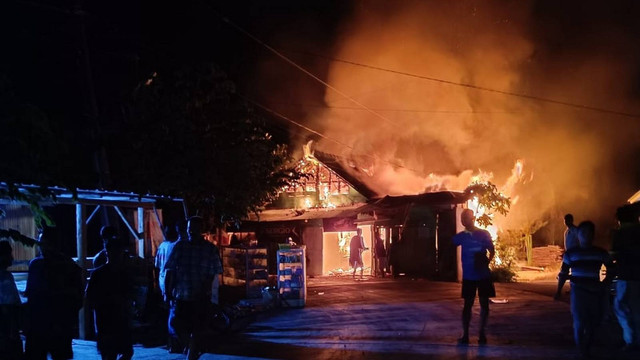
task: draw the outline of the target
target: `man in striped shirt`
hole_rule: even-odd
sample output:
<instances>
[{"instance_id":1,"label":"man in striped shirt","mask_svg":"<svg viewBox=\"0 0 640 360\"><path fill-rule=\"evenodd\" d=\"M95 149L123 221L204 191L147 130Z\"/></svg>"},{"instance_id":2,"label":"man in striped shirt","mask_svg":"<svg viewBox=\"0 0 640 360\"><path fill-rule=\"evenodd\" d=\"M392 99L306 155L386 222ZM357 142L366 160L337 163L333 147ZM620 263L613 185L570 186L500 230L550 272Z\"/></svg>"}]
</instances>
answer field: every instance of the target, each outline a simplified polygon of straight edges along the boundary
<instances>
[{"instance_id":1,"label":"man in striped shirt","mask_svg":"<svg viewBox=\"0 0 640 360\"><path fill-rule=\"evenodd\" d=\"M571 310L573 319L574 335L575 342L581 355L588 357L593 338L594 330L602 318L602 305L603 293L612 276L612 259L607 250L592 245L595 232L595 225L590 221L584 221L578 227L578 233L579 247L570 249L564 254L561 270L558 276L558 290L554 296L557 301L560 297L563 284L569 279L571 283ZM607 277L604 282L600 282L600 270L603 263L607 269Z\"/></svg>"}]
</instances>

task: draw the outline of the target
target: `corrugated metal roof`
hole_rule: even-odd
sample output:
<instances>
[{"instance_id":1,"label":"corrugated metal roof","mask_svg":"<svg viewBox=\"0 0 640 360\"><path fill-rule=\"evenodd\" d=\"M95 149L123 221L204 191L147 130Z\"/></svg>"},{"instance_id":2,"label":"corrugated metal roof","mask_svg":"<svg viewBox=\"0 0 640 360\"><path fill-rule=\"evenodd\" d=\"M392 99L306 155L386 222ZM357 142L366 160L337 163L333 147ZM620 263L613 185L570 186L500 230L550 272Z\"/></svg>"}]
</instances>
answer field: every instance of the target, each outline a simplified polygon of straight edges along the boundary
<instances>
[{"instance_id":1,"label":"corrugated metal roof","mask_svg":"<svg viewBox=\"0 0 640 360\"><path fill-rule=\"evenodd\" d=\"M122 192L103 190L93 190L77 189L75 196L73 191L65 188L53 186L45 189L55 197L55 199L47 197L39 201L42 205L53 204L74 204L97 205L112 205L131 206L147 208L152 208L158 201L177 202L183 202L183 199L148 194L144 195L133 193ZM39 190L43 188L42 186L25 184L14 184L22 194L37 196ZM10 186L6 183L0 181L0 189L8 190ZM15 202L8 199L4 199L0 198L0 202L9 203Z\"/></svg>"}]
</instances>

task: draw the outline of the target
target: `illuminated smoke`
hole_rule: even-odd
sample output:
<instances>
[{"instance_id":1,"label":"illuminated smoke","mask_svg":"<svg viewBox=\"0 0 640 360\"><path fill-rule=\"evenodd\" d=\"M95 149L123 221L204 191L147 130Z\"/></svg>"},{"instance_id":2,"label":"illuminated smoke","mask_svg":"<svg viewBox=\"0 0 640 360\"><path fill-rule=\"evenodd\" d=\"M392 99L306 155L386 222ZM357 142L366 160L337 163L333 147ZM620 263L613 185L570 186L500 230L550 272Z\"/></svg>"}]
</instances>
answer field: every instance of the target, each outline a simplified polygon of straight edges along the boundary
<instances>
[{"instance_id":1,"label":"illuminated smoke","mask_svg":"<svg viewBox=\"0 0 640 360\"><path fill-rule=\"evenodd\" d=\"M516 159L526 160L522 183L511 185L515 204L510 215L513 223L529 223L544 216L561 216L565 211L574 213L577 219L612 219L614 208L636 191L633 182L637 172L640 119L575 108L431 81L332 61L326 78L329 83L381 115L384 119L362 109L344 97L327 89L323 102L331 108L310 113L305 123L333 139L348 144L351 149L320 138L317 149L343 156L356 175L380 195L414 194L442 189L463 190L480 171L493 172L493 182L500 187L507 183ZM345 20L332 57L364 64L460 83L631 113L640 113L640 108L632 93L639 74L636 67L639 61L636 37L624 32L605 11L598 22L582 34L562 33L569 25L542 18L535 2L436 1L367 1L356 7L353 16ZM312 100L298 97L298 103Z\"/></svg>"}]
</instances>

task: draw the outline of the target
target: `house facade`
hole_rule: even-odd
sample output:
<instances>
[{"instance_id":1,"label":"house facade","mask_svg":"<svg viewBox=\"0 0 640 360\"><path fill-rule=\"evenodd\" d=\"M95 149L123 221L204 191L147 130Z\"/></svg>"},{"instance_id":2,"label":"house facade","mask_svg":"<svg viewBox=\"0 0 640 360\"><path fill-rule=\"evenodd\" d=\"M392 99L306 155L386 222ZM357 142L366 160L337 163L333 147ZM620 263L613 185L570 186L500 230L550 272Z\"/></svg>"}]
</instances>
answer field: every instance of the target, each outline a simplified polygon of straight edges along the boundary
<instances>
[{"instance_id":1,"label":"house facade","mask_svg":"<svg viewBox=\"0 0 640 360\"><path fill-rule=\"evenodd\" d=\"M384 242L387 254L391 254L395 274L443 280L455 280L457 276L456 250L451 243L451 237L460 230L459 213L466 205L467 195L457 192L438 192L407 196L390 196L380 197L356 179L350 176L337 157L326 154L305 157L303 165L307 176L304 182L295 187L284 189L277 200L267 206L261 213L252 216L243 223L240 233L250 233L256 238L258 245L269 249L269 272L275 275L275 255L280 245L290 241L307 246L307 274L311 276L350 274L353 270L348 262L349 256L349 244L357 229L362 229L365 245L369 249L363 253L364 273L376 274L374 239L377 234Z\"/></svg>"}]
</instances>

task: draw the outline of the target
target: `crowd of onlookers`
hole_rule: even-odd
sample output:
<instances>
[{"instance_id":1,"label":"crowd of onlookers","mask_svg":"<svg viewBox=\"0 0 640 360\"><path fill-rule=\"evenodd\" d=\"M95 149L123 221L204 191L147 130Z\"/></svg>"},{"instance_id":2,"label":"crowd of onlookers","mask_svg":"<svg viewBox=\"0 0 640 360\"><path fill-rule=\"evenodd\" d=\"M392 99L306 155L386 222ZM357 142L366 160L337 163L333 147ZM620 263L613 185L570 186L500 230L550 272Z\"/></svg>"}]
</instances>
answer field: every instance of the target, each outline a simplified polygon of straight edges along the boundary
<instances>
[{"instance_id":1,"label":"crowd of onlookers","mask_svg":"<svg viewBox=\"0 0 640 360\"><path fill-rule=\"evenodd\" d=\"M562 287L568 279L571 284L571 311L573 318L574 339L579 352L583 356L588 357L594 340L595 330L602 322L609 309L611 284L615 278L613 309L622 330L624 344L622 349L626 352L634 352L640 350L640 230L638 206L627 205L617 209L616 215L619 225L612 233L611 247L609 251L594 245L595 225L590 221L583 221L577 227L571 214L565 215L565 250L561 270L558 276L558 285L555 298L560 300ZM606 277L601 280L601 269L603 265L606 269Z\"/></svg>"},{"instance_id":2,"label":"crowd of onlookers","mask_svg":"<svg viewBox=\"0 0 640 360\"><path fill-rule=\"evenodd\" d=\"M145 282L146 276L139 258L128 253L128 240L117 234L113 227L102 227L101 234L104 247L94 258L87 285L83 286L83 270L70 258L60 252L59 238L54 227L43 227L37 243L41 254L30 262L25 292L27 317L26 324L21 324L21 299L12 274L7 270L13 261L11 244L7 241L0 241L0 359L61 359L73 359L72 338L76 335L79 310L86 304L93 314L98 351L104 360L130 360L133 355L133 321L139 310L135 308L140 301L140 290L136 283L140 279ZM186 354L189 359L196 359L205 351L203 339L206 323L203 319L211 315L212 304L217 302L218 278L222 271L218 248L203 238L203 220L199 217L193 217L186 221L182 221L166 231L167 240L158 247L155 264L159 275L156 280L166 304L165 319L170 337L169 351ZM20 334L21 326L25 338L24 349Z\"/></svg>"},{"instance_id":3,"label":"crowd of onlookers","mask_svg":"<svg viewBox=\"0 0 640 360\"><path fill-rule=\"evenodd\" d=\"M95 256L87 286L83 286L83 270L70 258L62 254L55 227L43 227L38 242L40 254L30 262L25 294L28 317L24 329L25 340L24 349L20 334L20 296L12 274L7 270L13 261L11 244L7 241L0 241L0 359L51 359L69 359L73 357L71 341L75 334L79 311L85 304L93 311L98 351L105 360L130 359L133 355L132 320L136 311L136 280L140 275L136 263L140 258L128 254L128 242L111 227L103 227L101 232L104 248ZM595 226L590 220L575 226L572 214L565 215L565 250L555 298L560 300L564 283L569 279L575 343L581 355L588 356L594 339L594 331L607 312L613 281L615 293L613 309L622 330L625 351L640 351L640 227L638 206L628 205L619 208L616 213L619 225L612 233L611 249L607 250L593 245ZM170 352L187 354L188 359L197 359L204 351L207 322L201 320L211 316L211 312L218 299L219 276L223 271L218 247L203 238L203 219L197 216L165 229L166 240L159 246L155 258L156 280L165 304ZM489 312L489 298L496 296L488 266L494 254L493 244L487 232L476 227L473 213L466 208L460 216L465 229L453 238L454 245L462 247L463 336L459 340L460 344L468 344L471 309L477 293L481 304L479 344L487 344L484 331ZM360 231L352 240L352 252L358 255L349 260L355 268L362 267L361 252L365 250ZM381 240L376 238L375 246L378 257L386 258ZM383 270L387 265L381 260L377 266ZM602 279L601 266L606 267L606 276Z\"/></svg>"}]
</instances>

